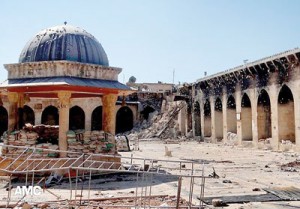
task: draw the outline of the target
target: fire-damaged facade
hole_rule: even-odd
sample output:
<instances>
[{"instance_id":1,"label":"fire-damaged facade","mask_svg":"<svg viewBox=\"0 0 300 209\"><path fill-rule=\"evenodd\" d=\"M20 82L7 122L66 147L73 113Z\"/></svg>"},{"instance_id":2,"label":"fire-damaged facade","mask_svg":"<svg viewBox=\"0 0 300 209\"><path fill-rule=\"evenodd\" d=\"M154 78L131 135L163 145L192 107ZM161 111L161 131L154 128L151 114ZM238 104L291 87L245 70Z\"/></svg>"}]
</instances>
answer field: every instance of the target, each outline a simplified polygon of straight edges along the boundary
<instances>
[{"instance_id":1,"label":"fire-damaged facade","mask_svg":"<svg viewBox=\"0 0 300 209\"><path fill-rule=\"evenodd\" d=\"M202 78L193 84L193 128L195 136L201 136L203 139L215 142L219 141L228 142L234 139L236 144L243 145L252 145L259 148L267 148L275 150L284 150L288 149L299 150L300 146L300 67L299 63L300 59L300 49L296 48L282 53L255 61L220 73Z\"/></svg>"}]
</instances>

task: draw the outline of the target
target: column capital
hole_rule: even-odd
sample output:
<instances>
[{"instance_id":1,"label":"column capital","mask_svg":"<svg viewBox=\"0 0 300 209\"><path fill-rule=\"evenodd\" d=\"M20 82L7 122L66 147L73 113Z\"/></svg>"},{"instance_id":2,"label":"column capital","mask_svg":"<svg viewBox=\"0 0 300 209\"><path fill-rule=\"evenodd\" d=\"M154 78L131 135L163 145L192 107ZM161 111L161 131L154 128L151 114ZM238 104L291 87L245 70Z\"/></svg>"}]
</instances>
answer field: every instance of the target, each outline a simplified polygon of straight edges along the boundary
<instances>
[{"instance_id":1,"label":"column capital","mask_svg":"<svg viewBox=\"0 0 300 209\"><path fill-rule=\"evenodd\" d=\"M102 100L104 103L104 101L109 103L110 104L114 104L114 106L117 100L118 96L117 94L106 94L102 96Z\"/></svg>"},{"instance_id":2,"label":"column capital","mask_svg":"<svg viewBox=\"0 0 300 209\"><path fill-rule=\"evenodd\" d=\"M14 92L8 92L7 97L8 97L8 101L11 103L17 103L19 98L19 97L18 93Z\"/></svg>"},{"instance_id":3,"label":"column capital","mask_svg":"<svg viewBox=\"0 0 300 209\"><path fill-rule=\"evenodd\" d=\"M65 108L69 106L70 104L70 100L72 93L68 91L59 91L57 94L59 100L58 103L58 108Z\"/></svg>"}]
</instances>

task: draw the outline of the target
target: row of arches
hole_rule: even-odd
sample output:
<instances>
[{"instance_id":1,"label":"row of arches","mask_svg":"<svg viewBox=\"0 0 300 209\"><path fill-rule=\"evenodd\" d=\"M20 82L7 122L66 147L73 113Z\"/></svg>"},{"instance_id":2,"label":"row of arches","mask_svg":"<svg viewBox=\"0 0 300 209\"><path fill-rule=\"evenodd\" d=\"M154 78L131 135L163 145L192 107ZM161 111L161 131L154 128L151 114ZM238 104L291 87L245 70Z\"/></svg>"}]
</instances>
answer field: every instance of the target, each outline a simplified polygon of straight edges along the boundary
<instances>
[{"instance_id":1,"label":"row of arches","mask_svg":"<svg viewBox=\"0 0 300 209\"><path fill-rule=\"evenodd\" d=\"M279 140L289 140L295 143L295 123L294 102L294 98L291 90L287 85L283 85L279 92L277 101L278 109L277 118L278 116L278 128ZM257 129L258 139L263 139L272 138L272 121L271 106L276 104L271 104L268 92L263 88L259 93L257 100ZM212 106L208 98L204 101L204 130L203 137L211 137L212 133L212 111L214 111L215 123L213 125L215 129L215 135L216 139L222 139L225 137L223 131L223 112L224 110L221 98L217 97ZM245 141L251 141L253 138L253 117L251 101L247 93L244 93L241 99L241 111L239 120L241 120L242 140ZM237 133L237 119L236 102L234 96L231 95L227 97L226 108L227 132ZM195 134L200 133L201 126L200 121L200 112L194 112L195 116ZM200 106L197 101L193 107Z\"/></svg>"},{"instance_id":2,"label":"row of arches","mask_svg":"<svg viewBox=\"0 0 300 209\"><path fill-rule=\"evenodd\" d=\"M133 127L133 112L129 107L125 106L120 108L117 112L116 117L116 133L122 133L131 130ZM75 106L70 108L69 119L69 130L85 129L85 113L83 109L79 106ZM57 107L50 105L43 110L41 117L41 123L47 125L59 125L59 111ZM35 124L35 114L31 107L26 105L22 108L18 109L19 118L18 123L18 127L23 127L27 123ZM91 124L91 130L102 130L102 106L98 106L92 111ZM0 134L2 135L8 128L8 113L6 109L2 106L0 106Z\"/></svg>"}]
</instances>

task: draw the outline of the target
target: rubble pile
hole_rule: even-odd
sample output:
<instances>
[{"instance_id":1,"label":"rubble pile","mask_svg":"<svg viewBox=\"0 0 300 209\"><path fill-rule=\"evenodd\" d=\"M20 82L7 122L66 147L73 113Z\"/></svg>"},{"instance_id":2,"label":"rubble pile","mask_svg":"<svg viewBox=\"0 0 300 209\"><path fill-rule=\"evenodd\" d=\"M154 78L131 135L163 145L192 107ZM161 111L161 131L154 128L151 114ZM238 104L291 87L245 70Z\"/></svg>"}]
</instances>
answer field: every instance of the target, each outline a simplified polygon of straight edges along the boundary
<instances>
[{"instance_id":1,"label":"rubble pile","mask_svg":"<svg viewBox=\"0 0 300 209\"><path fill-rule=\"evenodd\" d=\"M126 135L122 136L116 136L116 142L117 150L120 151L130 151L129 141Z\"/></svg>"},{"instance_id":2,"label":"rubble pile","mask_svg":"<svg viewBox=\"0 0 300 209\"><path fill-rule=\"evenodd\" d=\"M160 111L162 104L163 99L163 95L158 93L155 94L151 93L144 93L138 98L143 108L143 109L147 107L148 106L152 107L154 110L159 111Z\"/></svg>"},{"instance_id":3,"label":"rubble pile","mask_svg":"<svg viewBox=\"0 0 300 209\"><path fill-rule=\"evenodd\" d=\"M75 152L77 153L68 153L68 157L78 157L84 153L89 153L98 154L102 153L109 154L114 154L115 152L114 140L115 140L113 135L106 133L103 131L87 131L81 130L71 131L71 130L67 132L68 151Z\"/></svg>"},{"instance_id":4,"label":"rubble pile","mask_svg":"<svg viewBox=\"0 0 300 209\"><path fill-rule=\"evenodd\" d=\"M281 140L280 146L280 150L285 152L286 151L290 151L295 150L295 144L290 140Z\"/></svg>"},{"instance_id":5,"label":"rubble pile","mask_svg":"<svg viewBox=\"0 0 300 209\"><path fill-rule=\"evenodd\" d=\"M230 145L237 145L238 143L238 138L236 133L228 132L226 137L227 141L226 140L225 144Z\"/></svg>"},{"instance_id":6,"label":"rubble pile","mask_svg":"<svg viewBox=\"0 0 300 209\"><path fill-rule=\"evenodd\" d=\"M133 196L135 194L130 193L131 196L123 197L103 197L95 198L92 200L82 202L82 203L78 200L69 201L65 200L59 201L55 201L30 205L27 203L30 206L27 208L36 208L34 207L42 208L43 206L46 208L80 208L78 209L85 208L114 208L114 209L143 207L166 208L175 208L177 203L177 197L169 195L153 195L149 197L144 198L137 198ZM195 205L191 204L186 200L180 197L178 203L180 208L195 207ZM25 208L24 205L23 203L22 207Z\"/></svg>"},{"instance_id":7,"label":"rubble pile","mask_svg":"<svg viewBox=\"0 0 300 209\"><path fill-rule=\"evenodd\" d=\"M34 126L30 124L26 124L21 130L12 132L9 135L6 131L3 135L2 138L4 145L21 146L27 146L44 149L58 150L58 126L40 125ZM2 153L8 156L13 156L21 154L25 150L15 147L8 147L5 149L3 149ZM38 157L57 157L58 153L54 151L42 151L37 150L35 154Z\"/></svg>"},{"instance_id":8,"label":"rubble pile","mask_svg":"<svg viewBox=\"0 0 300 209\"><path fill-rule=\"evenodd\" d=\"M270 150L272 149L271 142L272 138L268 138L264 139L259 139L258 142L258 149Z\"/></svg>"},{"instance_id":9,"label":"rubble pile","mask_svg":"<svg viewBox=\"0 0 300 209\"><path fill-rule=\"evenodd\" d=\"M165 107L165 110L161 113L155 112L151 116L147 121L145 120L140 124L134 127L131 131L126 134L129 135L130 139L142 138L146 139L147 138L154 138L156 137L164 139L171 138L177 138L184 137L180 131L179 130L178 118L178 114L181 109L187 105L184 101L177 101L175 102L168 102Z\"/></svg>"}]
</instances>

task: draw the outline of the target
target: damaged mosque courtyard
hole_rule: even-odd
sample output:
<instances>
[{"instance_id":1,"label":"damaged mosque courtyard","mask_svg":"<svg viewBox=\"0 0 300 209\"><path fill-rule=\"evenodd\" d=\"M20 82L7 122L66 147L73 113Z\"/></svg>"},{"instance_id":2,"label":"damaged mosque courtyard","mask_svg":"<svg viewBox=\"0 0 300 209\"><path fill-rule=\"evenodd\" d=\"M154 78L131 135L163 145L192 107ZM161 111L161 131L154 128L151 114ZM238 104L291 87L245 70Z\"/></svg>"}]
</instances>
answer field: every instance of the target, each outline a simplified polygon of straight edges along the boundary
<instances>
[{"instance_id":1,"label":"damaged mosque courtyard","mask_svg":"<svg viewBox=\"0 0 300 209\"><path fill-rule=\"evenodd\" d=\"M18 63L4 64L9 76L0 84L0 130L1 138L0 175L0 208L209 208L219 207L238 208L300 208L300 90L300 49L296 48L280 53L215 74L203 77L194 82L181 85L162 83L136 83L134 79L125 85L117 80L122 68L110 66L107 55L102 46L94 36L80 28L66 24L41 30L27 43L20 54ZM38 190L36 195L32 192L34 188Z\"/></svg>"}]
</instances>

